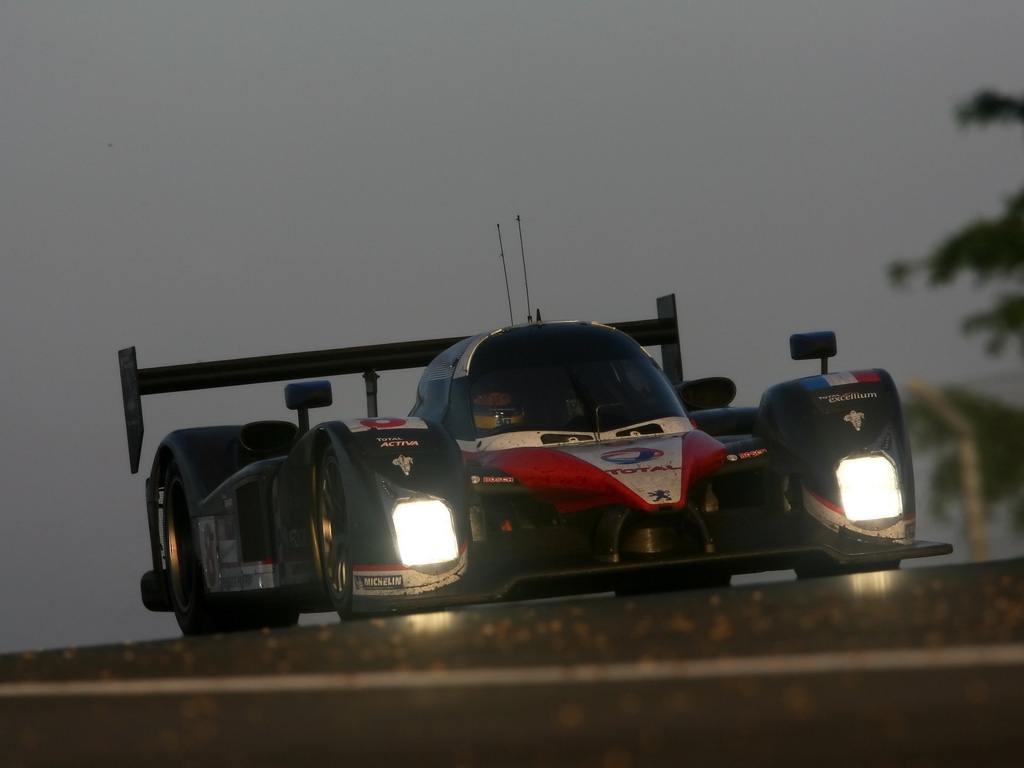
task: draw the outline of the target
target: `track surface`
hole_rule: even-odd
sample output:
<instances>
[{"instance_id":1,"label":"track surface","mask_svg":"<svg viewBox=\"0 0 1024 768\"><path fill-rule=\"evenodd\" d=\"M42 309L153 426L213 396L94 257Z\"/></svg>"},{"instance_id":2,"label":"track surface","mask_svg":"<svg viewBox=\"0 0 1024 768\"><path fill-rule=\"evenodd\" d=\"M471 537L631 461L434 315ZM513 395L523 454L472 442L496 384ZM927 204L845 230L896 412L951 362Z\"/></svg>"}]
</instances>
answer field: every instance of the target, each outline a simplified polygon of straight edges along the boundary
<instances>
[{"instance_id":1,"label":"track surface","mask_svg":"<svg viewBox=\"0 0 1024 768\"><path fill-rule=\"evenodd\" d=\"M653 765L805 765L1024 765L1024 559L976 565L932 566L885 573L625 598L606 597L502 605L272 632L0 656L0 742L5 766L124 765L170 766L393 765L587 765L611 768Z\"/></svg>"}]
</instances>

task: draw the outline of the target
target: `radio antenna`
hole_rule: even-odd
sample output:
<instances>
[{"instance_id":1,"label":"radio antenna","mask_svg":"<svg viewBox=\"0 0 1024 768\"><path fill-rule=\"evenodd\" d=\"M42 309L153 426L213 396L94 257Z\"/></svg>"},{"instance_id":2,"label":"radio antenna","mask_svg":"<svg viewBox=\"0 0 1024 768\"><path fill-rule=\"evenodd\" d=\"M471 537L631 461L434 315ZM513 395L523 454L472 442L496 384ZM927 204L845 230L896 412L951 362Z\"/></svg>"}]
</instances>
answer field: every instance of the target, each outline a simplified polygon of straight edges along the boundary
<instances>
[{"instance_id":1,"label":"radio antenna","mask_svg":"<svg viewBox=\"0 0 1024 768\"><path fill-rule=\"evenodd\" d=\"M531 306L529 294L528 280L526 266L525 253L523 245L521 222L521 218L517 214L516 219L518 225L524 275L524 279L526 291L526 299L528 314L528 322L532 323L533 319L530 308Z\"/></svg>"},{"instance_id":2,"label":"radio antenna","mask_svg":"<svg viewBox=\"0 0 1024 768\"><path fill-rule=\"evenodd\" d=\"M510 325L514 325L514 321L512 307L507 270L500 231L500 223L497 225L500 255L502 262L505 283L510 316Z\"/></svg>"}]
</instances>

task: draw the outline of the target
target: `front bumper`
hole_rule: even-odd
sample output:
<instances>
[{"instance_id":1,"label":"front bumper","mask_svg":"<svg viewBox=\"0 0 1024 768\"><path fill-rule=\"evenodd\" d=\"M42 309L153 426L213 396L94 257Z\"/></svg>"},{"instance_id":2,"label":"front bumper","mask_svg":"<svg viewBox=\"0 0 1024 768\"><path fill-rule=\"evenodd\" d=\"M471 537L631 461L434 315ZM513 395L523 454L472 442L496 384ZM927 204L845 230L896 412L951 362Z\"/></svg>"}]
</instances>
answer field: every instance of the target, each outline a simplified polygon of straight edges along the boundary
<instances>
[{"instance_id":1,"label":"front bumper","mask_svg":"<svg viewBox=\"0 0 1024 768\"><path fill-rule=\"evenodd\" d=\"M627 555L615 563L596 560L589 541L576 532L559 529L534 529L471 543L461 578L435 590L414 594L355 594L353 605L355 612L378 612L430 610L469 604L601 592L631 592L676 589L726 583L731 575L793 569L802 574L837 572L844 570L882 570L897 567L902 560L951 554L950 544L923 541L901 544L883 540L868 542L820 526L767 520L756 511L719 513L708 525L715 551L706 552L691 540L665 552Z\"/></svg>"}]
</instances>

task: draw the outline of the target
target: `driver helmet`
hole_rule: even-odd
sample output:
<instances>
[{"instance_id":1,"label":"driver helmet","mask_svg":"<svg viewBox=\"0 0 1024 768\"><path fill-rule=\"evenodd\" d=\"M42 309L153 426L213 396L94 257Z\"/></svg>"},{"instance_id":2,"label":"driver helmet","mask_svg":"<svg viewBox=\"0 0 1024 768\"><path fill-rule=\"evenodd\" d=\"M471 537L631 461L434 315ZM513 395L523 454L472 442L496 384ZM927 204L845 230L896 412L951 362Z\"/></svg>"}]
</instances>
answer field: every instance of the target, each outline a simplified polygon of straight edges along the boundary
<instances>
[{"instance_id":1,"label":"driver helmet","mask_svg":"<svg viewBox=\"0 0 1024 768\"><path fill-rule=\"evenodd\" d=\"M518 397L510 391L503 389L488 389L473 395L472 404L475 425L478 429L491 430L510 425L514 425L522 423L524 419L524 411Z\"/></svg>"}]
</instances>

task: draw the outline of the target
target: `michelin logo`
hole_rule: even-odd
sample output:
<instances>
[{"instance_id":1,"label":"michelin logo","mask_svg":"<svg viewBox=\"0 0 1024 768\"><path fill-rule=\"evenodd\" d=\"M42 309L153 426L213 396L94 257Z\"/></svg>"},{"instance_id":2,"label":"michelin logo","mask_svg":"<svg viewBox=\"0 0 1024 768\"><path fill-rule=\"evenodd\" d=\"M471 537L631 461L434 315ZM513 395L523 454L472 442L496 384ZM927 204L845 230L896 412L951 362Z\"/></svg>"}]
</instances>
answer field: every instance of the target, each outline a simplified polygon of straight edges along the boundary
<instances>
[{"instance_id":1,"label":"michelin logo","mask_svg":"<svg viewBox=\"0 0 1024 768\"><path fill-rule=\"evenodd\" d=\"M402 588L404 584L402 575L360 575L356 574L356 586L362 589L389 589Z\"/></svg>"}]
</instances>

